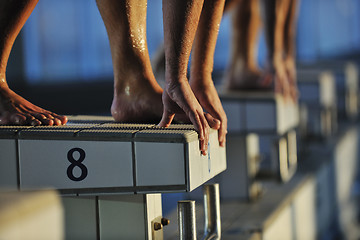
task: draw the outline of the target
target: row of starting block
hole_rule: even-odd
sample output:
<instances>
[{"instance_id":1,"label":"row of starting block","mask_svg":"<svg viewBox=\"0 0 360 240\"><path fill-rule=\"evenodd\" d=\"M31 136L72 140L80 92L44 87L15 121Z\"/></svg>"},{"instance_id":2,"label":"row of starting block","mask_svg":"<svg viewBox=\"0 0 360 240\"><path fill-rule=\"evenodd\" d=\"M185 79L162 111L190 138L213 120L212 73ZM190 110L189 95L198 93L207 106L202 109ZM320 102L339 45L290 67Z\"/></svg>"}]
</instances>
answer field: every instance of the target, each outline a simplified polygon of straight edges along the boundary
<instances>
[{"instance_id":1,"label":"row of starting block","mask_svg":"<svg viewBox=\"0 0 360 240\"><path fill-rule=\"evenodd\" d=\"M59 234L59 238L76 239L164 239L163 227L170 223L162 214L162 193L190 192L209 181L215 181L220 184L209 184L204 187L205 228L202 232L205 239L221 239L220 199L255 200L261 198L263 190L263 183L268 181L287 182L296 174L298 158L297 131L303 140L310 137L326 138L337 130L337 117L355 119L358 113L358 75L356 65L349 63L337 63L328 71L329 63L315 67L303 66L298 73L298 83L300 99L298 104L272 93L222 92L220 97L228 117L228 128L227 145L226 149L219 146L216 130L210 133L209 150L207 156L202 156L199 150L198 136L192 125L172 125L166 129L157 127L152 124L119 124L106 117L76 116L70 117L69 122L66 126L54 127L18 127L0 126L0 187L6 192L19 191L26 195L34 190L55 189L61 194L65 223L65 235ZM195 225L194 201L179 201L178 206L178 233L181 239L195 239L199 232ZM5 236L0 227L0 237ZM52 235L51 239L58 239Z\"/></svg>"},{"instance_id":2,"label":"row of starting block","mask_svg":"<svg viewBox=\"0 0 360 240\"><path fill-rule=\"evenodd\" d=\"M276 94L269 93L223 92L219 94L225 111L228 117L228 130L226 151L227 169L209 182L219 183L222 215L226 215L221 218L223 227L222 239L311 239L307 237L326 232L332 221L335 213L328 194L331 188L329 181L333 178L331 167L326 168L325 175L323 169L319 171L319 176L314 175L318 186L313 187L313 176L301 175L294 179L298 166L298 153L302 152L301 157L310 149L319 148L308 162L317 159L319 165L331 161L330 158L334 158L337 165L341 162L344 154L348 154L350 162L347 167L338 165L336 170L353 168L356 156L352 156L356 147L356 135L353 128L339 140L340 144L350 141L345 150L340 146L334 145L334 150L329 150L329 146L323 146L331 137L337 134L338 128L338 121L354 122L358 118L359 104L358 72L356 63L338 61L321 63L314 65L301 65L298 70L298 80L299 102L295 103ZM305 214L319 220L309 219L308 224L300 223L292 231L289 225L293 219ZM322 199L323 205L313 210L312 192L318 192L317 199ZM341 187L351 188L349 184L355 175L354 171L348 171L346 178L348 183ZM167 239L174 239L180 234L179 230L172 229L172 233L165 232ZM204 202L204 209L197 210L198 217L208 219L208 214ZM288 202L293 199L290 207L284 213L276 208ZM191 199L199 200L202 196L196 191L187 195ZM198 237L209 228L200 221L201 230L197 230ZM294 206L298 215L292 216ZM327 150L333 153L324 155ZM303 162L307 159L300 159L299 163ZM279 215L278 221L273 215ZM334 157L330 154L339 155ZM259 202L254 205L250 203ZM285 186L279 188L281 184Z\"/></svg>"}]
</instances>

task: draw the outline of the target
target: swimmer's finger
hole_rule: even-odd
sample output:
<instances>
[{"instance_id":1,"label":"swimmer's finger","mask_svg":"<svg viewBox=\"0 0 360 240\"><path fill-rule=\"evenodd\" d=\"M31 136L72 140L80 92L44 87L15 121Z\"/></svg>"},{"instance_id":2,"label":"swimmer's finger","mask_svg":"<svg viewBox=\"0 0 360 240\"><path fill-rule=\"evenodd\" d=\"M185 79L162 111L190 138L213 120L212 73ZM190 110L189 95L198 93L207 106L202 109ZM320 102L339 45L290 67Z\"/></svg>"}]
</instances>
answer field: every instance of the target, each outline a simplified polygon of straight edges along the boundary
<instances>
[{"instance_id":1,"label":"swimmer's finger","mask_svg":"<svg viewBox=\"0 0 360 240\"><path fill-rule=\"evenodd\" d=\"M206 155L207 154L209 138L210 131L210 127L209 127L208 123L204 114L200 115L201 122L203 127L204 135L203 148L204 150L203 155Z\"/></svg>"},{"instance_id":2,"label":"swimmer's finger","mask_svg":"<svg viewBox=\"0 0 360 240\"><path fill-rule=\"evenodd\" d=\"M226 121L222 121L221 124L220 128L218 132L219 136L218 137L220 146L223 147L225 146L226 141L227 127L227 123Z\"/></svg>"},{"instance_id":3,"label":"swimmer's finger","mask_svg":"<svg viewBox=\"0 0 360 240\"><path fill-rule=\"evenodd\" d=\"M196 110L191 112L190 111L189 116L190 120L194 126L195 130L198 132L200 145L200 150L204 156L206 154L205 141L206 133L205 135L204 125L203 125L198 112Z\"/></svg>"},{"instance_id":4,"label":"swimmer's finger","mask_svg":"<svg viewBox=\"0 0 360 240\"><path fill-rule=\"evenodd\" d=\"M166 127L170 126L171 123L175 115L174 113L171 113L164 109L161 121L160 122L158 125L160 127Z\"/></svg>"},{"instance_id":5,"label":"swimmer's finger","mask_svg":"<svg viewBox=\"0 0 360 240\"><path fill-rule=\"evenodd\" d=\"M201 111L200 113L196 112L197 113L196 116L199 127L199 134L200 134L201 131L201 137L199 136L200 142L200 149L203 155L206 155L207 153L208 144L209 138L209 130L210 128L205 117L204 113Z\"/></svg>"}]
</instances>

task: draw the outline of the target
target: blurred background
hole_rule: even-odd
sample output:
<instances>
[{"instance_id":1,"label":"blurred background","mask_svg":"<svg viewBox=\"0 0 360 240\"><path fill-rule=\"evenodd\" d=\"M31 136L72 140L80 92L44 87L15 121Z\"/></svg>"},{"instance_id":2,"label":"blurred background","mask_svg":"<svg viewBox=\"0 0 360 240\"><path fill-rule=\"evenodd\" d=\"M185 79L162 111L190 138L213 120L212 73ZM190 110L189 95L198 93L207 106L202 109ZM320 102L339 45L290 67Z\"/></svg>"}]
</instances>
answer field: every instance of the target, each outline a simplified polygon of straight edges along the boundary
<instances>
[{"instance_id":1,"label":"blurred background","mask_svg":"<svg viewBox=\"0 0 360 240\"><path fill-rule=\"evenodd\" d=\"M16 42L11 55L7 74L7 78L10 86L21 95L36 104L53 111L64 114L108 114L112 98L112 85L113 77L111 57L106 31L95 1L83 0L74 1L70 0L47 0L39 2L22 31ZM360 0L301 0L298 9L297 44L297 54L298 62L313 62L321 59L355 57L360 53ZM163 41L162 8L161 0L149 0L148 5L148 15L147 32L149 52L152 58ZM214 73L220 75L225 71L229 60L231 25L231 16L226 14L221 24L215 56ZM258 55L260 64L265 62L266 52L263 33L261 34ZM221 77L216 79L217 83L221 82Z\"/></svg>"}]
</instances>

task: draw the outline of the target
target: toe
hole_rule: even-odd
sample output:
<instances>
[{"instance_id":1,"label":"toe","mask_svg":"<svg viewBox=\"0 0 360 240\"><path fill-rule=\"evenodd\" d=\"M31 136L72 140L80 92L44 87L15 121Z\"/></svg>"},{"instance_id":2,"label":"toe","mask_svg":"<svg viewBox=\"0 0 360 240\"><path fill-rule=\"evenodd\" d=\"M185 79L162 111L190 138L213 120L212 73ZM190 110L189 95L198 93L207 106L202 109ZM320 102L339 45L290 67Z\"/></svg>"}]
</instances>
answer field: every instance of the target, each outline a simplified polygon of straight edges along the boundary
<instances>
[{"instance_id":1,"label":"toe","mask_svg":"<svg viewBox=\"0 0 360 240\"><path fill-rule=\"evenodd\" d=\"M61 122L57 125L64 125L68 122L68 118L65 116L60 115L56 114L53 114L53 117Z\"/></svg>"},{"instance_id":2,"label":"toe","mask_svg":"<svg viewBox=\"0 0 360 240\"><path fill-rule=\"evenodd\" d=\"M41 120L40 120L42 124L42 125L53 126L54 125L54 121L55 120L46 118Z\"/></svg>"},{"instance_id":3,"label":"toe","mask_svg":"<svg viewBox=\"0 0 360 240\"><path fill-rule=\"evenodd\" d=\"M41 121L37 119L34 119L30 121L30 125L33 126L38 126L42 125Z\"/></svg>"},{"instance_id":4,"label":"toe","mask_svg":"<svg viewBox=\"0 0 360 240\"><path fill-rule=\"evenodd\" d=\"M9 118L8 114L5 113L1 115L0 118L0 125L8 125L10 121L9 122Z\"/></svg>"},{"instance_id":5,"label":"toe","mask_svg":"<svg viewBox=\"0 0 360 240\"><path fill-rule=\"evenodd\" d=\"M57 118L54 118L53 120L53 124L54 126L58 126L62 125L62 123L61 119Z\"/></svg>"},{"instance_id":6,"label":"toe","mask_svg":"<svg viewBox=\"0 0 360 240\"><path fill-rule=\"evenodd\" d=\"M26 123L26 119L28 119L23 115L16 113L18 114L15 114L11 115L10 119L10 123L12 123L16 125L22 125Z\"/></svg>"}]
</instances>

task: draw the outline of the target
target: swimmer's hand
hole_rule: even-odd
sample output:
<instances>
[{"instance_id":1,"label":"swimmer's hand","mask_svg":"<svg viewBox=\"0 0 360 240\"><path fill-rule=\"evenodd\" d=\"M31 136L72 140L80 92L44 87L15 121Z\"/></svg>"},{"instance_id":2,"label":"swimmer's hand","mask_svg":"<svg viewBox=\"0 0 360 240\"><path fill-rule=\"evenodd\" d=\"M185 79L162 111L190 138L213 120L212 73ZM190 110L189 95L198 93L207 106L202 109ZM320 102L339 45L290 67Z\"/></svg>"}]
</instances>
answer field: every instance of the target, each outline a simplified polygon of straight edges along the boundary
<instances>
[{"instance_id":1,"label":"swimmer's hand","mask_svg":"<svg viewBox=\"0 0 360 240\"><path fill-rule=\"evenodd\" d=\"M185 113L190 120L194 126L199 135L200 145L200 149L203 155L206 155L207 150L208 146L210 128L207 119L213 123L217 122L210 116L206 117L204 112L191 89L187 79L184 79L183 81L167 83L164 91L162 96L163 104L163 113L162 118L159 124L160 127L168 127L171 123L175 116L175 114Z\"/></svg>"}]
</instances>

